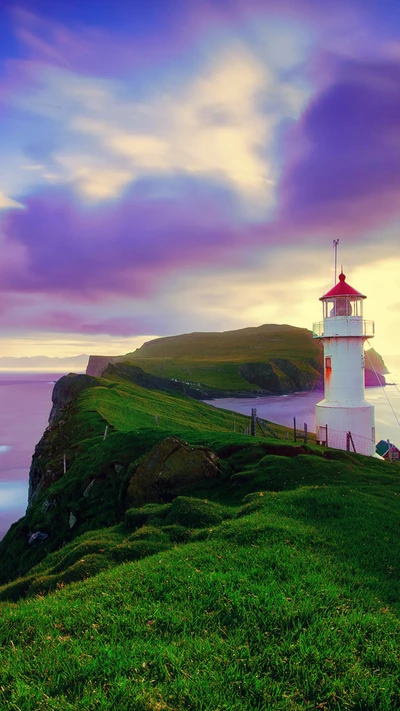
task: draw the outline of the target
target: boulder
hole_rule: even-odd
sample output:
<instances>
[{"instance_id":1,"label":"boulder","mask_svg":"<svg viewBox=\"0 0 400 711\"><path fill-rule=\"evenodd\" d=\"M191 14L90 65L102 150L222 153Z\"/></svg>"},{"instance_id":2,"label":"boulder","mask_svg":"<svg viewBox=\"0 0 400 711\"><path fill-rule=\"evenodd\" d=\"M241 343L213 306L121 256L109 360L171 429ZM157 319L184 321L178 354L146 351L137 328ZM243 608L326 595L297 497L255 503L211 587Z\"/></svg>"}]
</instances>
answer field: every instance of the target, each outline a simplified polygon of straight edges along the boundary
<instances>
[{"instance_id":1,"label":"boulder","mask_svg":"<svg viewBox=\"0 0 400 711\"><path fill-rule=\"evenodd\" d=\"M36 531L38 532L28 534L28 545L37 544L48 538L48 534L45 533L40 531Z\"/></svg>"},{"instance_id":2,"label":"boulder","mask_svg":"<svg viewBox=\"0 0 400 711\"><path fill-rule=\"evenodd\" d=\"M180 494L188 491L203 480L208 480L219 476L219 460L216 454L204 447L192 447L187 443L175 436L171 436L155 445L138 467L129 482L128 492L128 498L133 506L139 507L147 503L162 503L171 501Z\"/></svg>"},{"instance_id":3,"label":"boulder","mask_svg":"<svg viewBox=\"0 0 400 711\"><path fill-rule=\"evenodd\" d=\"M58 506L58 502L56 498L47 498L43 503L41 507L41 513L44 514Z\"/></svg>"}]
</instances>

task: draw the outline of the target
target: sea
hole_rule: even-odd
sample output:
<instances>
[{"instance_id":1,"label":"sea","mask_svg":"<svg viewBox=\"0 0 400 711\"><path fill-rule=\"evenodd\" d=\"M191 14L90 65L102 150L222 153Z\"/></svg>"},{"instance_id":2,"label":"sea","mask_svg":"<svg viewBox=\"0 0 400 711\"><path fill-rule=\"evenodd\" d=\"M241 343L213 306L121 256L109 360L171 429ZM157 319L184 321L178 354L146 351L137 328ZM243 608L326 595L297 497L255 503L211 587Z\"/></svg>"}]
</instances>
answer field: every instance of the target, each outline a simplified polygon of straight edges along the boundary
<instances>
[{"instance_id":1,"label":"sea","mask_svg":"<svg viewBox=\"0 0 400 711\"><path fill-rule=\"evenodd\" d=\"M27 503L28 483L29 470L34 449L48 424L48 419L52 403L51 397L54 384L64 373L20 372L0 372L0 540L12 523L24 515Z\"/></svg>"},{"instance_id":2,"label":"sea","mask_svg":"<svg viewBox=\"0 0 400 711\"><path fill-rule=\"evenodd\" d=\"M51 407L51 395L54 384L64 373L26 372L22 373L0 372L0 539L4 536L10 525L24 515L27 503L28 483L29 470L34 449L48 424L48 419ZM306 421L309 431L314 431L315 422L314 415L315 404L323 397L321 391L312 393L298 393L282 396L236 399L227 398L210 401L211 405L228 409L247 415L251 415L251 409L256 407L258 417L291 427L295 416L298 430ZM366 389L366 399L375 405L376 440L388 439L400 449L400 377L391 372L386 378L389 383L386 387L370 387ZM396 359L396 366L400 366L400 359Z\"/></svg>"}]
</instances>

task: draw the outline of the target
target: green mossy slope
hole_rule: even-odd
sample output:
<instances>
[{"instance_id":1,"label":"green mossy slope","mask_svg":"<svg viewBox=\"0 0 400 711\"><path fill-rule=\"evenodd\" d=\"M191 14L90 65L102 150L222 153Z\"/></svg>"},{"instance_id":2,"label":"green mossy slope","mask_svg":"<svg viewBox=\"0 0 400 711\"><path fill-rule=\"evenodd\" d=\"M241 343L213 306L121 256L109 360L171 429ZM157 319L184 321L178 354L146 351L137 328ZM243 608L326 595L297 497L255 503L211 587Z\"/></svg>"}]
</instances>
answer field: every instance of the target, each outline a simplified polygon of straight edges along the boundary
<instances>
[{"instance_id":1,"label":"green mossy slope","mask_svg":"<svg viewBox=\"0 0 400 711\"><path fill-rule=\"evenodd\" d=\"M87 533L56 553L31 572L31 598L17 603L1 603L0 634L2 661L1 708L50 711L109 710L205 709L302 711L308 709L389 711L400 707L399 636L399 573L400 560L396 529L399 513L398 479L390 465L354 458L330 461L319 458L320 479L315 483L315 472L308 467L313 454L289 458L298 471L288 490L287 469L279 481L279 455L274 455L275 488L252 493L234 507L210 506L211 520L203 520L205 502L190 498L176 504L176 516L170 517L174 503L130 514L129 525ZM57 591L43 598L55 580L58 576Z\"/></svg>"},{"instance_id":2,"label":"green mossy slope","mask_svg":"<svg viewBox=\"0 0 400 711\"><path fill-rule=\"evenodd\" d=\"M171 434L177 434L194 444L205 444L208 433L225 433L229 442L236 429L243 432L248 423L248 418L212 407L190 398L145 389L121 378L119 373L115 378L90 379L87 389L80 390L79 383L87 376L75 376L77 397L66 405L44 434L35 451L30 474L30 490L31 504L25 517L13 525L0 544L0 584L25 573L47 555L86 531L120 522L126 507L126 490L134 468L153 446ZM47 534L47 539L39 544L28 545L29 534L38 531ZM65 379L67 394L75 388L71 378ZM286 428L274 426L274 430L282 436L286 436ZM71 514L77 521L73 528L69 527ZM64 454L67 471L64 476ZM106 426L108 435L103 438Z\"/></svg>"},{"instance_id":3,"label":"green mossy slope","mask_svg":"<svg viewBox=\"0 0 400 711\"><path fill-rule=\"evenodd\" d=\"M320 349L309 330L286 325L269 324L261 326L219 333L195 333L155 339L146 343L134 352L126 355L126 359L155 375L187 381L187 384L199 384L228 391L235 390L252 392L261 390L278 393L309 389L320 379Z\"/></svg>"}]
</instances>

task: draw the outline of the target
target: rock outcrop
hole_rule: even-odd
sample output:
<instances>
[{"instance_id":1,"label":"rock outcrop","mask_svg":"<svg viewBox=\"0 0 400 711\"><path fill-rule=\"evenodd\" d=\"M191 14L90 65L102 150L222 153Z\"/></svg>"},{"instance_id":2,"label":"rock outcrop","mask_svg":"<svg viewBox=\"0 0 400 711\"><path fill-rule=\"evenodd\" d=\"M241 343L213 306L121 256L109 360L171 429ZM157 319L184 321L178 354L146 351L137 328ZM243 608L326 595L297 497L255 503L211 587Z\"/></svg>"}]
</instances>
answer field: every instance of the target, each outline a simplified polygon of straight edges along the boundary
<instances>
[{"instance_id":1,"label":"rock outcrop","mask_svg":"<svg viewBox=\"0 0 400 711\"><path fill-rule=\"evenodd\" d=\"M70 373L70 374L62 377L55 383L52 394L52 408L49 417L49 425L60 416L64 407L77 397L80 392L89 387L93 387L99 384L97 379L84 374L78 375Z\"/></svg>"},{"instance_id":2,"label":"rock outcrop","mask_svg":"<svg viewBox=\"0 0 400 711\"><path fill-rule=\"evenodd\" d=\"M203 447L192 447L178 437L171 436L154 446L138 467L129 482L127 495L131 505L137 507L141 506L146 503L162 503L171 501L180 494L186 492L203 480L213 479L219 476L219 459L215 453Z\"/></svg>"},{"instance_id":3,"label":"rock outcrop","mask_svg":"<svg viewBox=\"0 0 400 711\"><path fill-rule=\"evenodd\" d=\"M28 507L47 489L63 475L63 469L62 455L63 449L63 415L68 407L82 391L90 387L99 386L98 378L82 375L69 374L60 378L55 384L52 395L52 407L49 418L49 426L36 446L33 456L29 474Z\"/></svg>"},{"instance_id":4,"label":"rock outcrop","mask_svg":"<svg viewBox=\"0 0 400 711\"><path fill-rule=\"evenodd\" d=\"M288 359L278 358L273 358L270 362L262 363L245 363L239 367L239 372L242 377L250 383L255 384L264 389L269 395L284 394L291 392L323 388L323 375L315 376L318 369L318 363L312 361L308 363L305 362L302 369ZM308 365L309 371L306 370Z\"/></svg>"},{"instance_id":5,"label":"rock outcrop","mask_svg":"<svg viewBox=\"0 0 400 711\"><path fill-rule=\"evenodd\" d=\"M122 362L126 360L126 356L108 356L90 355L89 358L86 370L86 375L91 376L97 377L101 377L106 369L111 364Z\"/></svg>"}]
</instances>

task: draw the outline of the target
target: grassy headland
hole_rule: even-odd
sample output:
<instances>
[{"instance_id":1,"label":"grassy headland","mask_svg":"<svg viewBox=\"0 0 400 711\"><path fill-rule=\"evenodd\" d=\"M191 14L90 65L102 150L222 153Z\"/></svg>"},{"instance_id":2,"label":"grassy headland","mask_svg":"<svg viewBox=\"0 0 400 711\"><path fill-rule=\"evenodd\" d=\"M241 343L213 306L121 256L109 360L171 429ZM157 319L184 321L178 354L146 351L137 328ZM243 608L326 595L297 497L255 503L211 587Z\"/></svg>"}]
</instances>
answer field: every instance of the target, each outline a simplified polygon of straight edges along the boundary
<instances>
[{"instance_id":1,"label":"grassy headland","mask_svg":"<svg viewBox=\"0 0 400 711\"><path fill-rule=\"evenodd\" d=\"M224 391L257 392L281 393L309 389L320 379L321 350L308 329L282 325L271 324L220 333L196 333L153 339L134 352L117 359L135 364L148 373L167 378L176 378L190 384L214 388ZM101 359L95 358L89 361L88 373L101 374Z\"/></svg>"},{"instance_id":2,"label":"grassy headland","mask_svg":"<svg viewBox=\"0 0 400 711\"><path fill-rule=\"evenodd\" d=\"M218 389L219 393L210 392L209 396L203 395L203 399L222 397L226 394L239 396L247 394L280 394L322 387L323 380L321 343L312 337L312 331L287 325L268 324L262 326L218 333L194 333L154 339L146 343L135 351L126 355L111 358L96 356L90 358L87 372L91 375L103 375L108 363L128 363L139 367L152 376L170 379L174 378L195 389ZM385 382L383 374L388 372L379 353L371 349L366 352L366 385L376 385Z\"/></svg>"},{"instance_id":3,"label":"grassy headland","mask_svg":"<svg viewBox=\"0 0 400 711\"><path fill-rule=\"evenodd\" d=\"M302 711L306 709L378 711L400 708L399 641L400 631L398 519L400 512L400 491L397 466L357 455L289 442L285 428L271 425L281 440L241 435L249 420L184 397L142 389L115 373L104 379L94 379L65 407L46 432L35 454L36 492L26 518L14 525L0 545L0 559L4 585L0 589L0 643L2 654L0 709L27 711L112 711L174 711L182 709L197 711ZM172 468L168 477L157 478L157 454L171 435L188 443L185 453L199 452L214 463L214 475L194 478ZM47 538L29 545L27 533L46 532ZM67 473L63 474L63 454L66 453Z\"/></svg>"}]
</instances>

